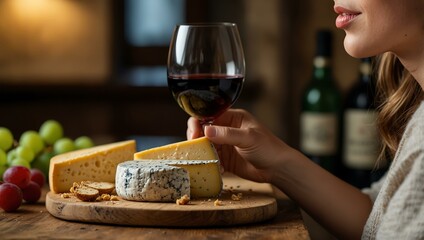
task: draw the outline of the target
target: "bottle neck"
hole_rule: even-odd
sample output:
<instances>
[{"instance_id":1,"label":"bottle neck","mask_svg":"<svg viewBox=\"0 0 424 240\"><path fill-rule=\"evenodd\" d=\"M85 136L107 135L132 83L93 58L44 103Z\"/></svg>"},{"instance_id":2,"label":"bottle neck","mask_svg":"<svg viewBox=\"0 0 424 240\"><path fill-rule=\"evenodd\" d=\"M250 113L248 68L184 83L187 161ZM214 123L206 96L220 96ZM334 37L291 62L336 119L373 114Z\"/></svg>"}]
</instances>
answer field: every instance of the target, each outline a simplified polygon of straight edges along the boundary
<instances>
[{"instance_id":1,"label":"bottle neck","mask_svg":"<svg viewBox=\"0 0 424 240\"><path fill-rule=\"evenodd\" d=\"M314 70L313 74L315 82L316 81L331 81L332 70L331 65L330 57L318 56L314 58Z\"/></svg>"},{"instance_id":2,"label":"bottle neck","mask_svg":"<svg viewBox=\"0 0 424 240\"><path fill-rule=\"evenodd\" d=\"M372 69L371 64L364 62L360 64L360 82L364 84L370 84L372 81Z\"/></svg>"}]
</instances>

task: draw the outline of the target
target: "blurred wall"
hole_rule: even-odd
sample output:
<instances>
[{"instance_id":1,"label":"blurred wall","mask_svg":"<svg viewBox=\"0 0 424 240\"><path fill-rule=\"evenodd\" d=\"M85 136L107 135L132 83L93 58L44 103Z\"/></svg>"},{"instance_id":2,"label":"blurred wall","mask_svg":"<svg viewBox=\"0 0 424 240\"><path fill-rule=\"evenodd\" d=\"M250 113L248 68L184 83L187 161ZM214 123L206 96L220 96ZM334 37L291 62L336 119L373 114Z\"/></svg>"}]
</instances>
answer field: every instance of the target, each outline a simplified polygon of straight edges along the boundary
<instances>
[{"instance_id":1,"label":"blurred wall","mask_svg":"<svg viewBox=\"0 0 424 240\"><path fill-rule=\"evenodd\" d=\"M334 31L334 75L341 90L344 94L356 78L358 61L346 54L343 48L344 32L334 27L335 15L333 8L333 1L247 0L209 0L206 5L212 21L233 21L239 24L245 51L247 69L246 86L250 86L250 92L245 92L244 100L251 98L254 103L246 105L240 101L236 106L248 108L277 135L295 147L298 145L298 129L300 101L303 90L310 80L312 72L312 62L315 50L315 32L321 28L328 28ZM118 0L0 0L0 84L9 83L36 83L97 84L105 83L112 78L113 25L113 2Z\"/></svg>"},{"instance_id":2,"label":"blurred wall","mask_svg":"<svg viewBox=\"0 0 424 240\"><path fill-rule=\"evenodd\" d=\"M0 0L0 79L2 83L31 83L36 82L66 84L85 84L102 83L110 76L111 68L111 4L111 0L90 0L86 1L78 0L73 1L67 0Z\"/></svg>"},{"instance_id":3,"label":"blurred wall","mask_svg":"<svg viewBox=\"0 0 424 240\"><path fill-rule=\"evenodd\" d=\"M255 103L254 111L257 116L279 136L292 145L297 147L299 139L298 134L299 122L300 100L304 90L311 79L313 58L315 53L315 35L317 30L324 28L332 30L334 34L334 55L333 59L334 77L341 92L345 94L357 77L358 60L351 57L344 51L343 44L344 32L335 28L334 20L336 16L333 9L333 1L315 1L311 0L297 1L288 1L270 0L266 1L248 0L245 3L245 23L247 42L246 57L248 72L247 81L251 79L260 81L263 87L263 92L260 99Z\"/></svg>"}]
</instances>

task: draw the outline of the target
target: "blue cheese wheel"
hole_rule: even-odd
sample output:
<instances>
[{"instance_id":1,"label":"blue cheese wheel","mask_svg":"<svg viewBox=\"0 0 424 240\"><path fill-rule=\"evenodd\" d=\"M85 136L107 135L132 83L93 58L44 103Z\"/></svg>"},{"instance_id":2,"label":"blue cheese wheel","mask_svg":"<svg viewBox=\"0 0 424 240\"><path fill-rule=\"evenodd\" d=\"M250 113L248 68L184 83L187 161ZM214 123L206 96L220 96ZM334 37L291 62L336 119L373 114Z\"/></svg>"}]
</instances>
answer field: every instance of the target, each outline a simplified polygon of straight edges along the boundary
<instances>
[{"instance_id":1,"label":"blue cheese wheel","mask_svg":"<svg viewBox=\"0 0 424 240\"><path fill-rule=\"evenodd\" d=\"M116 173L115 184L117 195L126 200L156 202L172 202L185 195L190 196L190 180L188 171L183 168L173 166L156 161L129 161L118 164Z\"/></svg>"}]
</instances>

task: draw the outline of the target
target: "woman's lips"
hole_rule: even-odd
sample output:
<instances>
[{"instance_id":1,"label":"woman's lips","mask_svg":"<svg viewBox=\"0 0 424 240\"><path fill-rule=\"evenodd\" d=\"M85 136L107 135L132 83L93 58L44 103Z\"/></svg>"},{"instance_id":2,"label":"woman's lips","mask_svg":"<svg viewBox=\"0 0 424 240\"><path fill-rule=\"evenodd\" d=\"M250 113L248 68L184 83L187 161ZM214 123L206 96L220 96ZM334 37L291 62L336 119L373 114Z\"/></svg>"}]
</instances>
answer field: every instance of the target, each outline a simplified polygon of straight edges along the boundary
<instances>
[{"instance_id":1,"label":"woman's lips","mask_svg":"<svg viewBox=\"0 0 424 240\"><path fill-rule=\"evenodd\" d=\"M337 14L339 14L335 22L337 28L341 28L342 29L347 27L360 13L349 10L339 6L335 6L334 9Z\"/></svg>"}]
</instances>

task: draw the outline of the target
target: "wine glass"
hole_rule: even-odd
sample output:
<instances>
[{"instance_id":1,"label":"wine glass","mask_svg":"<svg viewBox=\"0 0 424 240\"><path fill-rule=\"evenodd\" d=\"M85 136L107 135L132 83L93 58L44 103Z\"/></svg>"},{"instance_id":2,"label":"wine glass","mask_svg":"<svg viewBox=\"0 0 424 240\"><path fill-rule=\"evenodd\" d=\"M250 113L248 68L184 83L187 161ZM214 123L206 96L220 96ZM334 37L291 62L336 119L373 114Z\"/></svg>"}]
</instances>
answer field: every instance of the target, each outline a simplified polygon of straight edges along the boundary
<instances>
[{"instance_id":1,"label":"wine glass","mask_svg":"<svg viewBox=\"0 0 424 240\"><path fill-rule=\"evenodd\" d=\"M202 23L198 24L189 24L177 25L174 30L169 50L167 68L168 86L178 104L185 112L199 120L202 125L212 124L215 119L233 105L241 93L245 75L245 66L244 55L237 25L233 23Z\"/></svg>"}]
</instances>

